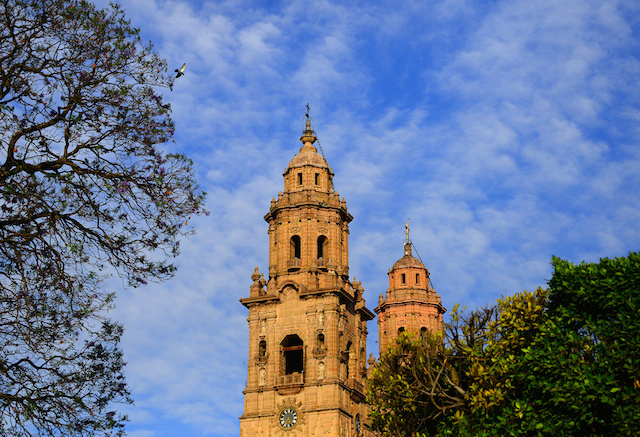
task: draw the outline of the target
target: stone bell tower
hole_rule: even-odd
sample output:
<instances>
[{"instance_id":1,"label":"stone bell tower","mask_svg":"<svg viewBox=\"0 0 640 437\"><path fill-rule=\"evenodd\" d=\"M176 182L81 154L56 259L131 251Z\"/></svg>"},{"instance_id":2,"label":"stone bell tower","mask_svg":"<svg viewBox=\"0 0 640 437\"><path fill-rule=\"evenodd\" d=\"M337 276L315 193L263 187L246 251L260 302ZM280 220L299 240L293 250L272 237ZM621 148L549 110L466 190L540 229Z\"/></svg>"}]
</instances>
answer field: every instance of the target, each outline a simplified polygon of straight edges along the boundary
<instances>
[{"instance_id":1,"label":"stone bell tower","mask_svg":"<svg viewBox=\"0 0 640 437\"><path fill-rule=\"evenodd\" d=\"M375 311L378 315L380 357L386 352L390 344L404 331L424 334L428 332L435 333L442 333L443 325L443 315L446 311L441 302L440 295L435 292L431 285L429 271L420 260L412 256L412 245L409 238L409 227L407 222L405 226L406 232L406 239L404 247L404 256L397 261L389 271L389 287L384 298L380 293L378 305Z\"/></svg>"},{"instance_id":2,"label":"stone bell tower","mask_svg":"<svg viewBox=\"0 0 640 437\"><path fill-rule=\"evenodd\" d=\"M249 311L249 351L247 384L244 394L244 414L240 417L241 437L267 436L296 437L329 436L335 437L372 436L365 422L366 409L364 387L367 328L365 323L375 315L365 307L362 284L349 279L348 250L349 223L352 217L333 186L333 172L314 146L316 139L308 118L301 140L303 146L284 171L284 191L271 201L269 212L264 217L269 225L269 261L268 280L255 267L249 297L239 300Z\"/></svg>"}]
</instances>

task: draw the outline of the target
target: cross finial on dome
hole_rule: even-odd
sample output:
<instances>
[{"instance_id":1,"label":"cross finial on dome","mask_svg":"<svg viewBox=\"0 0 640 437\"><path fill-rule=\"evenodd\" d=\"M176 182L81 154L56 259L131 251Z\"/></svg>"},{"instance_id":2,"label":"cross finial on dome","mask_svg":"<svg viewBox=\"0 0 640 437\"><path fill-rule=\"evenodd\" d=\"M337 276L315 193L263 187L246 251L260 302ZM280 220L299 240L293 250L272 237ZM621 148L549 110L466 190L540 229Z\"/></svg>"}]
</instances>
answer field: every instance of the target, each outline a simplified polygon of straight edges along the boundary
<instances>
[{"instance_id":1,"label":"cross finial on dome","mask_svg":"<svg viewBox=\"0 0 640 437\"><path fill-rule=\"evenodd\" d=\"M310 111L309 102L305 105L307 110L305 114L306 120L306 128L304 132L303 130L303 135L300 139L302 143L306 146L307 145L311 146L317 139L315 135L315 132L311 129L310 124L310 114L309 116Z\"/></svg>"},{"instance_id":2,"label":"cross finial on dome","mask_svg":"<svg viewBox=\"0 0 640 437\"><path fill-rule=\"evenodd\" d=\"M406 244L408 244L410 243L409 236L409 225L408 220L405 225L406 233Z\"/></svg>"},{"instance_id":3,"label":"cross finial on dome","mask_svg":"<svg viewBox=\"0 0 640 437\"><path fill-rule=\"evenodd\" d=\"M405 256L411 255L411 245L409 237L409 225L408 220L405 225L406 241L404 246L405 252Z\"/></svg>"}]
</instances>

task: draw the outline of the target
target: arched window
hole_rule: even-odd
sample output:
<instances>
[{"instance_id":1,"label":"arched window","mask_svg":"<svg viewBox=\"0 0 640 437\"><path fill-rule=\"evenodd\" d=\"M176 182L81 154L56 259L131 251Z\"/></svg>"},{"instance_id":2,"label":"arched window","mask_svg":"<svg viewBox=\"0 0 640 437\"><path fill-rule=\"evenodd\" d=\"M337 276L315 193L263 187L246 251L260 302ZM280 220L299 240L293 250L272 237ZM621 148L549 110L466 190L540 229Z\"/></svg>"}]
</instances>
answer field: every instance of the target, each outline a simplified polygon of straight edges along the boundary
<instances>
[{"instance_id":1,"label":"arched window","mask_svg":"<svg viewBox=\"0 0 640 437\"><path fill-rule=\"evenodd\" d=\"M346 351L344 355L344 370L345 368L344 375L344 379L347 380L349 379L349 371L350 351L352 344L351 340L350 342L349 340L346 347Z\"/></svg>"},{"instance_id":2,"label":"arched window","mask_svg":"<svg viewBox=\"0 0 640 437\"><path fill-rule=\"evenodd\" d=\"M324 334L318 334L317 339L317 348L320 350L324 348L325 342Z\"/></svg>"},{"instance_id":3,"label":"arched window","mask_svg":"<svg viewBox=\"0 0 640 437\"><path fill-rule=\"evenodd\" d=\"M319 236L317 240L317 259L323 259L326 254L325 255L325 250L328 245L328 239L324 236Z\"/></svg>"},{"instance_id":4,"label":"arched window","mask_svg":"<svg viewBox=\"0 0 640 437\"><path fill-rule=\"evenodd\" d=\"M420 330L420 336L424 342L425 341L427 340L428 332L427 328L426 327L422 327Z\"/></svg>"},{"instance_id":5,"label":"arched window","mask_svg":"<svg viewBox=\"0 0 640 437\"><path fill-rule=\"evenodd\" d=\"M291 239L290 245L291 247L291 251L290 258L293 259L300 259L301 257L301 240L299 236L298 235L294 235Z\"/></svg>"},{"instance_id":6,"label":"arched window","mask_svg":"<svg viewBox=\"0 0 640 437\"><path fill-rule=\"evenodd\" d=\"M400 327L399 329L398 327L398 335L402 334L405 330L405 328L404 327Z\"/></svg>"},{"instance_id":7,"label":"arched window","mask_svg":"<svg viewBox=\"0 0 640 437\"><path fill-rule=\"evenodd\" d=\"M282 354L281 373L285 375L289 375L295 373L302 373L304 368L303 349L303 343L299 336L294 334L292 335L288 335L281 343Z\"/></svg>"}]
</instances>

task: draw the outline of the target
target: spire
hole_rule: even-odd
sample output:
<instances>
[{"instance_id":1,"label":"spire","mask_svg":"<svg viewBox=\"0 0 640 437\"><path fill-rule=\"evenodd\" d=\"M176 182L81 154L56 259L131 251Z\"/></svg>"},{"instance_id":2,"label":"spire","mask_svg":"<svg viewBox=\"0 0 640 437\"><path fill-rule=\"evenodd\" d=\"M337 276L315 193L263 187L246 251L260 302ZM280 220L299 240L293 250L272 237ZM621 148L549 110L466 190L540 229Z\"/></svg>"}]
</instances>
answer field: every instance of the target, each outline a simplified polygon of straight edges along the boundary
<instances>
[{"instance_id":1,"label":"spire","mask_svg":"<svg viewBox=\"0 0 640 437\"><path fill-rule=\"evenodd\" d=\"M406 241L404 247L404 255L407 256L411 256L411 245L409 237L409 227L408 220L405 225Z\"/></svg>"},{"instance_id":2,"label":"spire","mask_svg":"<svg viewBox=\"0 0 640 437\"><path fill-rule=\"evenodd\" d=\"M303 132L303 136L300 139L304 146L311 146L317 139L315 135L315 132L311 129L310 124L310 116L309 114L310 110L308 102L306 106L307 110L305 114L306 120L306 128Z\"/></svg>"}]
</instances>

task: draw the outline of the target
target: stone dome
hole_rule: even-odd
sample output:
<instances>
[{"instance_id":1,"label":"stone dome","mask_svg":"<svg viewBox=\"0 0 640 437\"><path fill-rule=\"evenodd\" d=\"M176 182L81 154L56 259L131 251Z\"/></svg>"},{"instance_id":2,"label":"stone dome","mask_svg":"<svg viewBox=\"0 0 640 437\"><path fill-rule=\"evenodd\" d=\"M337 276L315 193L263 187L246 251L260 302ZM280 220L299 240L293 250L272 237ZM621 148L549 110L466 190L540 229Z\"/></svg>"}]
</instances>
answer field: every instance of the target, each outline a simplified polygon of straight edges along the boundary
<instances>
[{"instance_id":1,"label":"stone dome","mask_svg":"<svg viewBox=\"0 0 640 437\"><path fill-rule=\"evenodd\" d=\"M416 267L424 269L425 267L423 263L412 255L411 246L408 242L405 246L405 255L394 264L392 270L400 269L401 268Z\"/></svg>"},{"instance_id":2,"label":"stone dome","mask_svg":"<svg viewBox=\"0 0 640 437\"><path fill-rule=\"evenodd\" d=\"M414 257L410 255L406 255L396 262L391 270L395 270L401 268L416 267L424 269L425 268L424 264Z\"/></svg>"},{"instance_id":3,"label":"stone dome","mask_svg":"<svg viewBox=\"0 0 640 437\"><path fill-rule=\"evenodd\" d=\"M298 154L294 156L294 157L287 166L287 170L298 167L308 166L312 166L325 168L329 168L328 164L322 156L318 152L316 148L311 145L311 143L306 143L300 150Z\"/></svg>"},{"instance_id":4,"label":"stone dome","mask_svg":"<svg viewBox=\"0 0 640 437\"><path fill-rule=\"evenodd\" d=\"M317 139L313 130L311 130L310 121L307 119L306 128L300 140L303 144L303 146L298 153L290 162L287 167L287 171L293 168L307 166L312 166L325 168L329 168L328 164L313 145L313 144Z\"/></svg>"}]
</instances>

